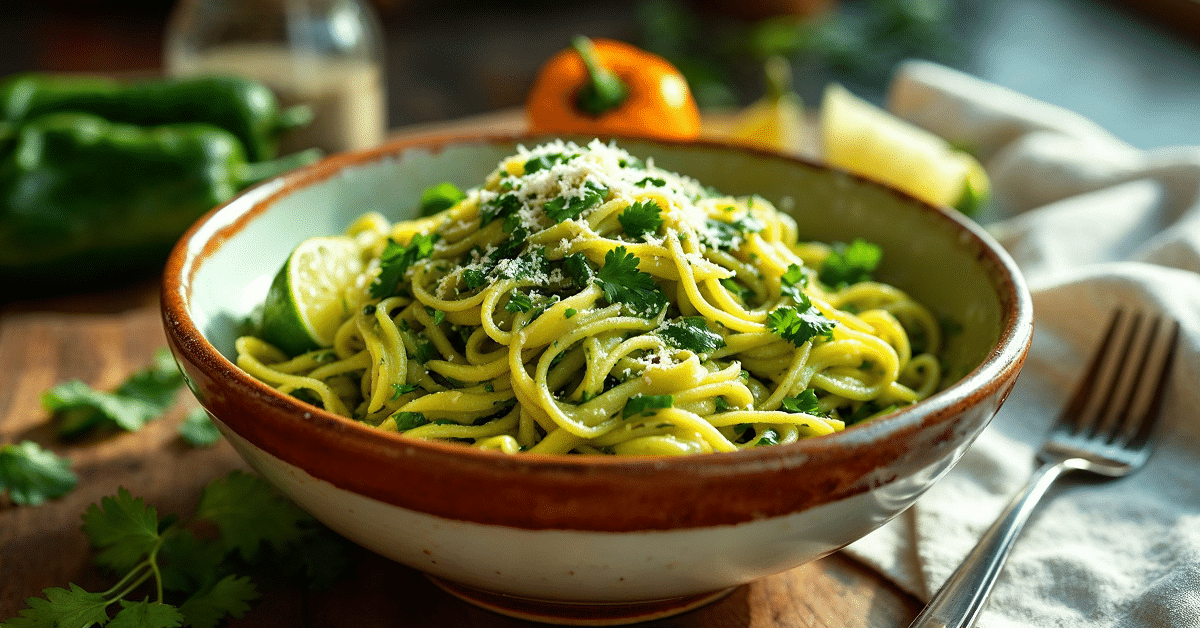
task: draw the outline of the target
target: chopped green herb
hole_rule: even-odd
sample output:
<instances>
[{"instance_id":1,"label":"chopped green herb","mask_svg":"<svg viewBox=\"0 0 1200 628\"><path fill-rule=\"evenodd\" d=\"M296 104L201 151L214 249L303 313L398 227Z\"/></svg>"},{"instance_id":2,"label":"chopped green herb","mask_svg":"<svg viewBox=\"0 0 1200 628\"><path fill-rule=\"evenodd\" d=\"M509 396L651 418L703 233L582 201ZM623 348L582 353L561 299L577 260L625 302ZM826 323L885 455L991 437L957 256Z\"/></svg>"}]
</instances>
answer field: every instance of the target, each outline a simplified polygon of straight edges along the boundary
<instances>
[{"instance_id":1,"label":"chopped green herb","mask_svg":"<svg viewBox=\"0 0 1200 628\"><path fill-rule=\"evenodd\" d=\"M178 434L193 447L210 447L219 441L221 434L206 411L202 408L195 408L186 414L178 429Z\"/></svg>"},{"instance_id":2,"label":"chopped green herb","mask_svg":"<svg viewBox=\"0 0 1200 628\"><path fill-rule=\"evenodd\" d=\"M529 296L514 289L511 291L509 300L505 305L505 310L511 312L529 312L533 307L532 299Z\"/></svg>"},{"instance_id":3,"label":"chopped green herb","mask_svg":"<svg viewBox=\"0 0 1200 628\"><path fill-rule=\"evenodd\" d=\"M832 287L838 287L870 280L882 257L882 250L879 246L861 239L856 239L848 245L830 254L823 262L818 277L824 283Z\"/></svg>"},{"instance_id":4,"label":"chopped green herb","mask_svg":"<svg viewBox=\"0 0 1200 628\"><path fill-rule=\"evenodd\" d=\"M759 220L751 215L747 215L739 219L731 222L710 218L706 220L704 233L702 233L705 242L709 245L722 250L731 250L739 248L748 234L761 231L765 226Z\"/></svg>"},{"instance_id":5,"label":"chopped green herb","mask_svg":"<svg viewBox=\"0 0 1200 628\"><path fill-rule=\"evenodd\" d=\"M16 444L11 443L0 446L0 492L6 491L14 504L25 506L36 506L48 500L62 496L74 488L79 480L70 469L70 461L42 448L33 441L26 440Z\"/></svg>"},{"instance_id":6,"label":"chopped green herb","mask_svg":"<svg viewBox=\"0 0 1200 628\"><path fill-rule=\"evenodd\" d=\"M432 234L415 234L407 245L402 245L390 239L383 251L380 259L380 272L370 286L370 295L378 299L389 296L394 293L408 268L418 260L429 258L432 254L434 245L440 237L438 233Z\"/></svg>"},{"instance_id":7,"label":"chopped green herb","mask_svg":"<svg viewBox=\"0 0 1200 628\"><path fill-rule=\"evenodd\" d=\"M428 306L426 309L428 314L431 316L433 324L436 326L440 325L446 318L446 313L443 311L437 310Z\"/></svg>"},{"instance_id":8,"label":"chopped green herb","mask_svg":"<svg viewBox=\"0 0 1200 628\"><path fill-rule=\"evenodd\" d=\"M783 295L791 297L798 302L801 296L803 296L802 291L807 285L808 277L804 272L802 267L796 264L790 264L787 270L781 277L781 291Z\"/></svg>"},{"instance_id":9,"label":"chopped green herb","mask_svg":"<svg viewBox=\"0 0 1200 628\"><path fill-rule=\"evenodd\" d=\"M452 183L442 182L423 191L421 198L420 216L429 216L450 208L466 198L466 194Z\"/></svg>"},{"instance_id":10,"label":"chopped green herb","mask_svg":"<svg viewBox=\"0 0 1200 628\"><path fill-rule=\"evenodd\" d=\"M550 169L554 165L560 163L564 163L578 156L577 154L569 154L554 153L550 154L539 155L528 160L524 165L524 174L527 175L541 170Z\"/></svg>"},{"instance_id":11,"label":"chopped green herb","mask_svg":"<svg viewBox=\"0 0 1200 628\"><path fill-rule=\"evenodd\" d=\"M777 431L771 428L766 428L762 430L757 441L755 441L754 446L764 446L777 445L779 442L779 435Z\"/></svg>"},{"instance_id":12,"label":"chopped green herb","mask_svg":"<svg viewBox=\"0 0 1200 628\"><path fill-rule=\"evenodd\" d=\"M643 238L646 234L655 234L662 225L661 208L654 200L635 202L628 207L618 216L618 220L626 234L633 238Z\"/></svg>"},{"instance_id":13,"label":"chopped green herb","mask_svg":"<svg viewBox=\"0 0 1200 628\"><path fill-rule=\"evenodd\" d=\"M567 308L564 312L564 317L569 319L570 318L577 314L577 310L574 308Z\"/></svg>"},{"instance_id":14,"label":"chopped green herb","mask_svg":"<svg viewBox=\"0 0 1200 628\"><path fill-rule=\"evenodd\" d=\"M724 397L725 396L718 396L714 399L715 405L715 412L720 413L729 411L732 407Z\"/></svg>"},{"instance_id":15,"label":"chopped green herb","mask_svg":"<svg viewBox=\"0 0 1200 628\"><path fill-rule=\"evenodd\" d=\"M420 363L424 364L434 358L438 353L432 342L426 341L423 341L416 343L416 351L413 357Z\"/></svg>"},{"instance_id":16,"label":"chopped green herb","mask_svg":"<svg viewBox=\"0 0 1200 628\"><path fill-rule=\"evenodd\" d=\"M419 389L419 386L412 384L399 384L393 382L391 385L393 389L393 393L390 399L392 401L398 400L401 396L415 391Z\"/></svg>"},{"instance_id":17,"label":"chopped green herb","mask_svg":"<svg viewBox=\"0 0 1200 628\"><path fill-rule=\"evenodd\" d=\"M706 356L726 345L723 337L709 330L704 317L697 316L681 318L664 323L656 332L668 345L678 349L690 351L700 356Z\"/></svg>"},{"instance_id":18,"label":"chopped green herb","mask_svg":"<svg viewBox=\"0 0 1200 628\"><path fill-rule=\"evenodd\" d=\"M586 189L581 196L568 198L560 196L546 202L543 209L548 218L557 222L578 218L584 212L600 204L604 200L601 192L595 189Z\"/></svg>"},{"instance_id":19,"label":"chopped green herb","mask_svg":"<svg viewBox=\"0 0 1200 628\"><path fill-rule=\"evenodd\" d=\"M727 289L730 293L744 301L751 292L749 289L736 282L733 278L726 278L720 280L721 285Z\"/></svg>"},{"instance_id":20,"label":"chopped green herb","mask_svg":"<svg viewBox=\"0 0 1200 628\"><path fill-rule=\"evenodd\" d=\"M643 187L650 185L657 187L665 187L666 183L665 179L654 177L646 177L634 183L636 186Z\"/></svg>"},{"instance_id":21,"label":"chopped green herb","mask_svg":"<svg viewBox=\"0 0 1200 628\"><path fill-rule=\"evenodd\" d=\"M652 414L654 410L660 409L664 409L673 407L673 395L651 395L639 394L630 397L625 406L623 412L623 418L627 418L639 415L647 415Z\"/></svg>"},{"instance_id":22,"label":"chopped green herb","mask_svg":"<svg viewBox=\"0 0 1200 628\"><path fill-rule=\"evenodd\" d=\"M770 312L767 317L767 326L771 331L788 340L798 347L816 336L832 337L832 331L836 323L822 315L818 309L805 297L796 307L784 306Z\"/></svg>"},{"instance_id":23,"label":"chopped green herb","mask_svg":"<svg viewBox=\"0 0 1200 628\"><path fill-rule=\"evenodd\" d=\"M480 226L485 226L497 218L505 218L514 214L521 209L523 204L519 197L513 194L505 194L483 203L480 207L480 215L481 219Z\"/></svg>"},{"instance_id":24,"label":"chopped green herb","mask_svg":"<svg viewBox=\"0 0 1200 628\"><path fill-rule=\"evenodd\" d=\"M577 285L584 286L588 285L594 280L595 272L587 258L582 253L573 253L565 256L562 261L563 272L574 281Z\"/></svg>"},{"instance_id":25,"label":"chopped green herb","mask_svg":"<svg viewBox=\"0 0 1200 628\"><path fill-rule=\"evenodd\" d=\"M650 275L638 269L639 260L621 245L606 253L604 266L596 273L595 282L603 291L609 304L621 303L636 315L646 317L656 316L666 305L666 297Z\"/></svg>"},{"instance_id":26,"label":"chopped green herb","mask_svg":"<svg viewBox=\"0 0 1200 628\"><path fill-rule=\"evenodd\" d=\"M398 430L402 432L430 423L423 413L417 412L400 412L393 415Z\"/></svg>"},{"instance_id":27,"label":"chopped green herb","mask_svg":"<svg viewBox=\"0 0 1200 628\"><path fill-rule=\"evenodd\" d=\"M782 406L787 412L815 415L819 413L818 401L814 389L809 388L803 391L796 397L790 397L782 399Z\"/></svg>"}]
</instances>

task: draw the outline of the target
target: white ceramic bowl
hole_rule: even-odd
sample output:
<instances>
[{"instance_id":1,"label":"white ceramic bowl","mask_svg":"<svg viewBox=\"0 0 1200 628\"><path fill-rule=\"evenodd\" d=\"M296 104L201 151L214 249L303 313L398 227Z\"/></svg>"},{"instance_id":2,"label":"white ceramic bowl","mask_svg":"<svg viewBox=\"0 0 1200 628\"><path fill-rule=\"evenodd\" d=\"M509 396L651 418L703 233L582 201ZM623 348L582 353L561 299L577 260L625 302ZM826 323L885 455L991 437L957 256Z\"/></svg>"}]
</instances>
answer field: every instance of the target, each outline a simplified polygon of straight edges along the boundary
<instances>
[{"instance_id":1,"label":"white ceramic bowl","mask_svg":"<svg viewBox=\"0 0 1200 628\"><path fill-rule=\"evenodd\" d=\"M203 218L181 240L167 264L162 311L169 341L194 393L241 455L270 482L329 527L375 552L420 570L457 596L511 615L566 623L620 623L668 615L705 603L740 585L824 556L867 534L907 507L954 464L991 419L1016 380L1032 336L1031 299L1012 261L982 229L961 216L845 173L794 159L719 145L618 141L628 151L731 194L761 194L796 216L802 239L843 242L859 236L883 246L885 263L878 279L897 285L958 326L941 358L957 381L921 403L832 435L769 448L675 458L644 458L514 455L406 438L338 417L277 392L233 365L237 325L262 301L269 282L294 246L307 237L340 233L356 216L374 209L396 220L412 214L422 189L446 180L465 188L475 185L519 143L534 146L539 138L445 138L336 157L255 187Z\"/></svg>"}]
</instances>

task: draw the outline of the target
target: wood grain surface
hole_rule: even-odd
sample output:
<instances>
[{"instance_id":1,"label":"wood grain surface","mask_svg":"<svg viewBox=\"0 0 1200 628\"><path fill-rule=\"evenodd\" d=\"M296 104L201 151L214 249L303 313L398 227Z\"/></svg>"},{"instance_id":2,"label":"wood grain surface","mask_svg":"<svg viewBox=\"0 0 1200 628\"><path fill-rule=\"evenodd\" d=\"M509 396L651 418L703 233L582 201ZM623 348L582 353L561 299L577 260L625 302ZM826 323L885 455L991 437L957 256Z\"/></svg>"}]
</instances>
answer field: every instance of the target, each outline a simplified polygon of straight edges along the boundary
<instances>
[{"instance_id":1,"label":"wood grain surface","mask_svg":"<svg viewBox=\"0 0 1200 628\"><path fill-rule=\"evenodd\" d=\"M0 494L0 623L17 615L29 597L40 596L43 589L75 583L93 592L109 588L116 578L95 568L89 544L80 527L82 513L91 504L123 487L164 513L191 514L206 483L235 469L249 470L226 441L205 449L190 448L175 432L183 415L197 404L188 391L182 390L175 408L137 433L114 433L81 442L63 443L56 439L51 419L41 405L41 394L57 383L77 378L98 389L111 390L133 372L150 364L154 351L166 345L159 312L157 280L99 293L0 304L0 444L29 439L69 459L80 481L75 491L37 507L17 507ZM244 618L228 622L230 627L413 628L456 626L509 628L542 625L504 617L459 601L427 580L418 572L356 547L347 575L328 590L313 592L286 582L255 580L263 595ZM889 628L907 626L921 607L918 602L858 563L842 555L834 555L742 587L711 605L678 616L639 625L658 628ZM518 132L524 127L519 113L509 111L456 122L409 128L393 135L397 138L458 132Z\"/></svg>"},{"instance_id":2,"label":"wood grain surface","mask_svg":"<svg viewBox=\"0 0 1200 628\"><path fill-rule=\"evenodd\" d=\"M123 486L163 513L191 514L205 484L233 469L247 468L226 441L207 449L191 448L176 435L177 423L196 402L185 389L171 412L136 433L118 433L70 444L56 440L51 420L40 404L41 393L57 383L76 378L98 389L113 389L131 373L148 365L156 349L165 346L155 285L149 284L112 292L34 302L10 303L0 308L0 444L30 439L69 459L81 483L64 497L36 507L19 507L0 496L0 621L16 616L29 596L39 596L44 588L74 583L92 591L108 589L115 577L96 568L79 520L86 507ZM311 592L284 582L256 581L263 595L243 619L229 622L229 626L280 627L468 626L504 628L541 625L503 617L469 605L445 593L414 570L356 548L348 574L327 591ZM662 628L905 627L919 609L918 603L851 559L835 555L743 587L718 602L680 616L643 624Z\"/></svg>"}]
</instances>

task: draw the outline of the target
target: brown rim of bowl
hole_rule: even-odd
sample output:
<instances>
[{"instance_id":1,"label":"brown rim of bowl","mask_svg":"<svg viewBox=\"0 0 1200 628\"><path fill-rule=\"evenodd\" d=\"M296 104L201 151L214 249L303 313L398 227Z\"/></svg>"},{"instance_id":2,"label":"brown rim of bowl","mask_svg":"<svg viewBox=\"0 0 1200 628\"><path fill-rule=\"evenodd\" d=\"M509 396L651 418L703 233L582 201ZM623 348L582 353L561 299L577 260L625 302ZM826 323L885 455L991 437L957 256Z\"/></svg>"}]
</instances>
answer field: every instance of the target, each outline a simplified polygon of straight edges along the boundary
<instances>
[{"instance_id":1,"label":"brown rim of bowl","mask_svg":"<svg viewBox=\"0 0 1200 628\"><path fill-rule=\"evenodd\" d=\"M231 383L238 391L277 409L292 408L315 419L302 425L326 432L385 459L399 450L419 451L468 465L481 464L526 472L603 473L608 469L623 476L640 475L672 469L698 477L726 477L743 473L793 467L827 452L944 422L962 410L996 393L999 386L1011 386L1026 356L1032 339L1033 312L1031 298L1015 262L982 228L956 211L940 209L892 188L880 186L953 223L966 235L996 281L1003 313L1000 339L988 357L966 376L918 404L897 411L882 420L856 425L834 434L767 448L682 457L580 457L533 454L515 455L417 439L383 431L311 406L281 393L239 369L206 340L187 313L192 278L202 260L282 196L332 177L345 168L403 154L408 149L423 149L435 154L450 145L510 143L530 144L563 136L522 134L471 134L463 135L431 135L391 142L370 150L336 155L250 188L202 217L183 235L170 254L163 276L162 315L167 334L174 347L213 379ZM689 142L604 136L600 139L673 146L697 145L720 150L734 150L801 164L808 168L839 170L813 161L751 148L706 141ZM195 257L189 255L189 242L226 207L250 202L252 204L218 226ZM268 444L253 441L254 445L277 456L281 455ZM850 173L845 174L873 185L879 184Z\"/></svg>"}]
</instances>

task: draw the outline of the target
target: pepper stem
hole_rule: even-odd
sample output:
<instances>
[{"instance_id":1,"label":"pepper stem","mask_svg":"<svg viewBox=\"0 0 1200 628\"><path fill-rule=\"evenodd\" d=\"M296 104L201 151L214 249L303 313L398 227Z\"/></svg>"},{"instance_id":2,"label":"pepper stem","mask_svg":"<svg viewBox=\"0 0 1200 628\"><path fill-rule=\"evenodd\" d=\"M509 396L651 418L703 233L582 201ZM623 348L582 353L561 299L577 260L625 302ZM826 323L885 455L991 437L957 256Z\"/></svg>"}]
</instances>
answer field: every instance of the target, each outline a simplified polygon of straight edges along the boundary
<instances>
[{"instance_id":1,"label":"pepper stem","mask_svg":"<svg viewBox=\"0 0 1200 628\"><path fill-rule=\"evenodd\" d=\"M324 155L319 149L309 149L272 160L244 164L237 174L240 187L245 187L265 180L283 173L316 162Z\"/></svg>"},{"instance_id":2,"label":"pepper stem","mask_svg":"<svg viewBox=\"0 0 1200 628\"><path fill-rule=\"evenodd\" d=\"M580 35L572 38L572 46L583 60L588 74L588 79L581 87L576 96L576 106L582 111L594 116L599 116L620 106L628 98L628 89L616 74L601 64L594 44L589 38Z\"/></svg>"}]
</instances>

